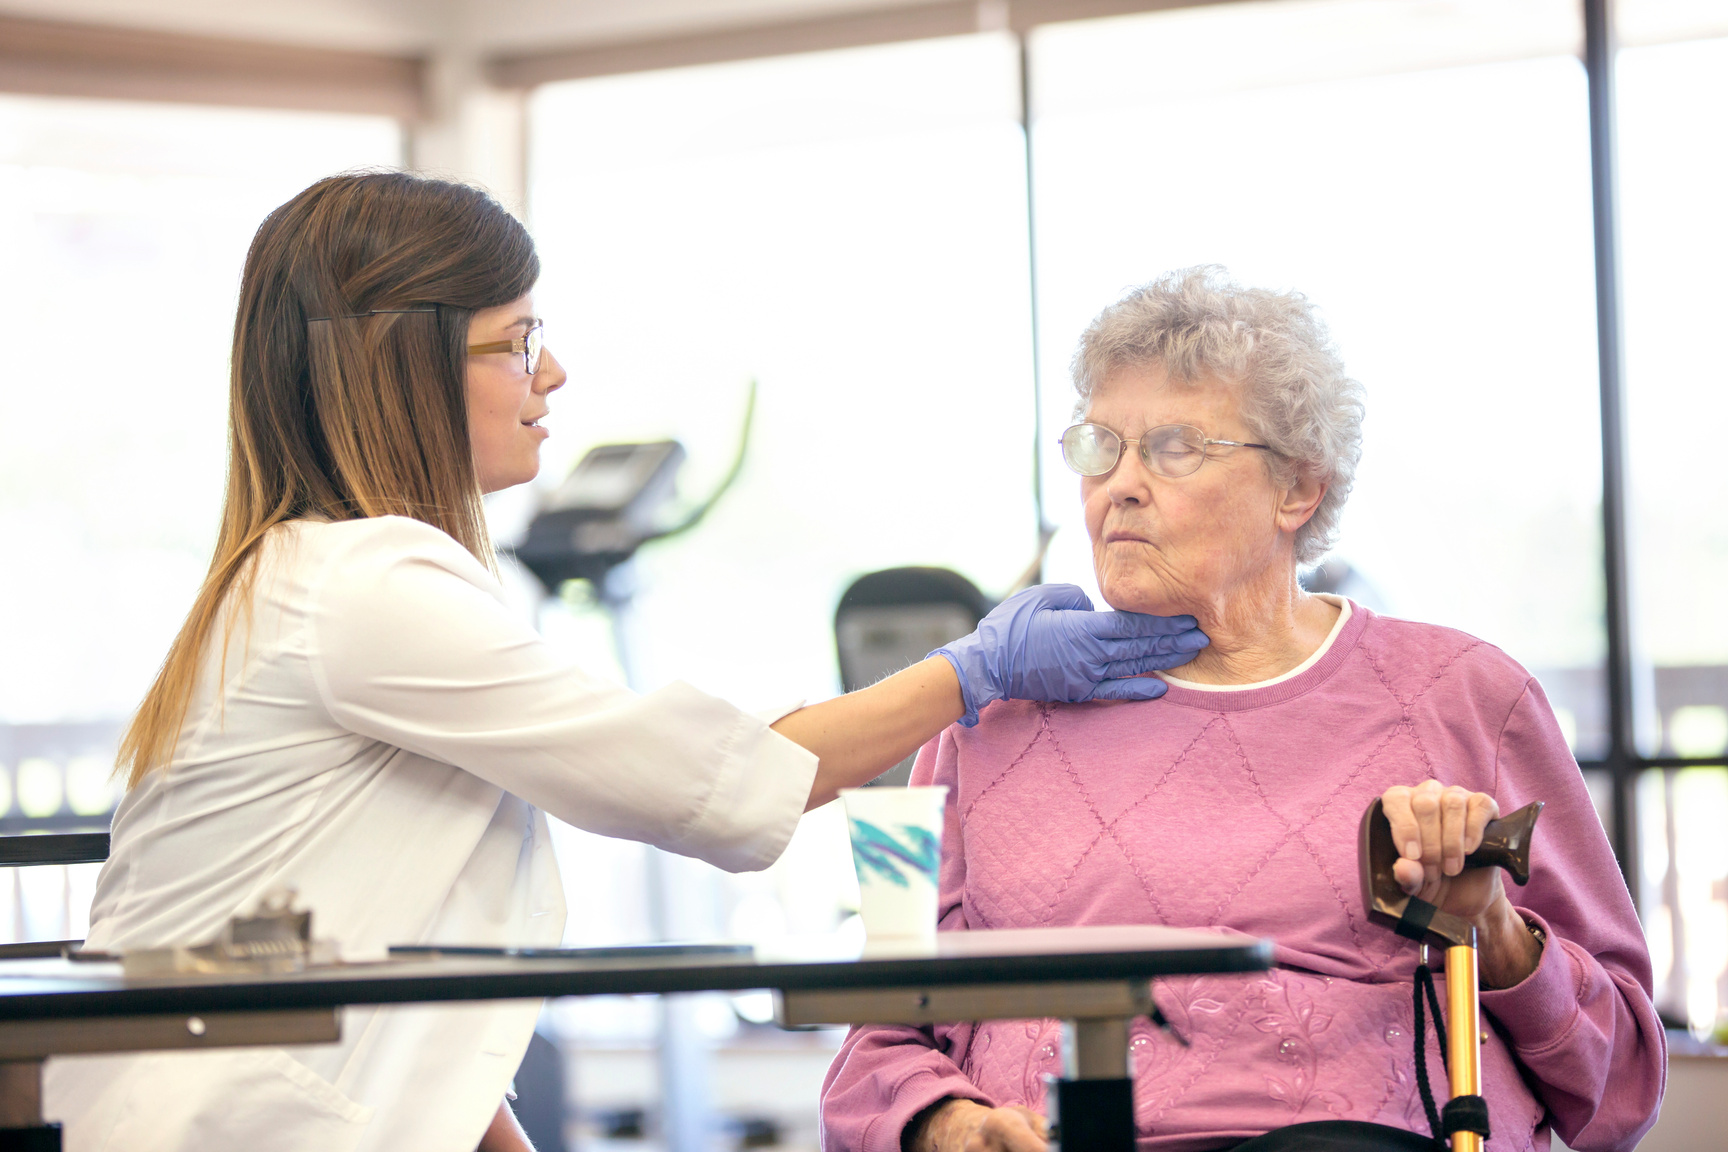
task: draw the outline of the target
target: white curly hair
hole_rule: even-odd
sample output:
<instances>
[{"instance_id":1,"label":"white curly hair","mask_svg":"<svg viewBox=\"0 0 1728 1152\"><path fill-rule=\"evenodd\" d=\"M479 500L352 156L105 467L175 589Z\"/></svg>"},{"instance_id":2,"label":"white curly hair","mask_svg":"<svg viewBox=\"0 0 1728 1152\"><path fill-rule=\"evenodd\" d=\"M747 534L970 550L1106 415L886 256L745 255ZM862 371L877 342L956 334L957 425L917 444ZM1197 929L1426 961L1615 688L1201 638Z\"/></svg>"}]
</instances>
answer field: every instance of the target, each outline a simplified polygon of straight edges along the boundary
<instances>
[{"instance_id":1,"label":"white curly hair","mask_svg":"<svg viewBox=\"0 0 1728 1152\"><path fill-rule=\"evenodd\" d=\"M1352 488L1361 449L1364 389L1345 373L1343 362L1314 306L1303 294L1245 287L1231 280L1223 266L1204 265L1175 270L1132 290L1105 309L1088 326L1071 363L1071 373L1079 398L1075 414L1082 417L1095 389L1118 368L1159 364L1173 382L1193 384L1212 378L1240 388L1242 415L1255 437L1273 450L1265 455L1275 482L1285 486L1304 474L1328 485L1319 506L1295 536L1295 560L1300 564L1316 563L1334 543L1342 510Z\"/></svg>"}]
</instances>

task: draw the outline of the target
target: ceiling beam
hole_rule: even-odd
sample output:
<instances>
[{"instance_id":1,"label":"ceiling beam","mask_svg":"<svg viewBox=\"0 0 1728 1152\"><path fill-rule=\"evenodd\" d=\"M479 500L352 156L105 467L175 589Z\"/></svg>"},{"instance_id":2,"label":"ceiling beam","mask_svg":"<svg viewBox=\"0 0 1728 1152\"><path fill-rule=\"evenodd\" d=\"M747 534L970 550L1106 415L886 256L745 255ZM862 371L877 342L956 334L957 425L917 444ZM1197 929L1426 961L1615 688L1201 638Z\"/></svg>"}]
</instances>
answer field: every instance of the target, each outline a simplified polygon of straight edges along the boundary
<instances>
[{"instance_id":1,"label":"ceiling beam","mask_svg":"<svg viewBox=\"0 0 1728 1152\"><path fill-rule=\"evenodd\" d=\"M675 35L608 42L496 55L487 63L487 79L502 88L524 88L552 81L882 44L1011 28L1021 34L1040 24L1205 5L1229 0L993 0L942 0L930 3L802 19L717 27Z\"/></svg>"},{"instance_id":2,"label":"ceiling beam","mask_svg":"<svg viewBox=\"0 0 1728 1152\"><path fill-rule=\"evenodd\" d=\"M674 35L574 46L495 56L487 65L488 80L503 88L527 87L552 81L757 58L965 34L977 31L979 6L970 0L952 0L914 6L739 26L723 26Z\"/></svg>"},{"instance_id":3,"label":"ceiling beam","mask_svg":"<svg viewBox=\"0 0 1728 1152\"><path fill-rule=\"evenodd\" d=\"M0 91L41 95L181 102L380 114L413 121L426 116L425 61L417 57L217 38L120 27L0 16Z\"/></svg>"},{"instance_id":4,"label":"ceiling beam","mask_svg":"<svg viewBox=\"0 0 1728 1152\"><path fill-rule=\"evenodd\" d=\"M416 123L428 117L427 60L422 57L195 35L100 24L0 16L0 92L73 97L127 99L381 114ZM516 90L551 81L865 46L1010 28L1023 33L1040 24L1224 2L1229 0L934 0L924 3L746 25L710 27L679 34L494 55L484 66L489 82Z\"/></svg>"}]
</instances>

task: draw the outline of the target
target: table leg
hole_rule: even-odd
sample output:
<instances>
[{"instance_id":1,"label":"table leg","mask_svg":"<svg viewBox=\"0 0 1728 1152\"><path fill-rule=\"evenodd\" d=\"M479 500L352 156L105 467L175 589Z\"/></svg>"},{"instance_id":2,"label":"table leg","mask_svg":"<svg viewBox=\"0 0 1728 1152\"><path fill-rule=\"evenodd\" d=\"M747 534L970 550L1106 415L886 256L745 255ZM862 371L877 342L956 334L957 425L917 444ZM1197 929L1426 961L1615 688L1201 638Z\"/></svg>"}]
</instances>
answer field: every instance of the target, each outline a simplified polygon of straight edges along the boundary
<instances>
[{"instance_id":1,"label":"table leg","mask_svg":"<svg viewBox=\"0 0 1728 1152\"><path fill-rule=\"evenodd\" d=\"M1054 1144L1064 1152L1133 1152L1135 1144L1132 1086L1128 1068L1128 1043L1130 1020L1120 1017L1074 1019L1067 1061L1071 1076L1055 1081L1050 1101L1050 1117L1056 1136Z\"/></svg>"},{"instance_id":2,"label":"table leg","mask_svg":"<svg viewBox=\"0 0 1728 1152\"><path fill-rule=\"evenodd\" d=\"M59 1124L48 1125L43 1122L41 1108L41 1076L44 1061L37 1059L0 1062L0 1152L61 1152L61 1129Z\"/></svg>"},{"instance_id":3,"label":"table leg","mask_svg":"<svg viewBox=\"0 0 1728 1152\"><path fill-rule=\"evenodd\" d=\"M705 1152L713 1146L715 1125L711 1093L713 1046L698 1025L699 996L689 994L659 997L658 1067L661 1093L661 1137L668 1152ZM660 940L713 939L721 934L709 896L716 872L698 861L651 848L647 850L651 925Z\"/></svg>"},{"instance_id":4,"label":"table leg","mask_svg":"<svg viewBox=\"0 0 1728 1152\"><path fill-rule=\"evenodd\" d=\"M777 1017L783 1027L836 1022L921 1025L951 1021L1044 1018L1066 1019L1072 1023L1064 1044L1066 1078L1046 1077L1053 1142L1065 1152L1133 1152L1136 1138L1131 1081L1128 1066L1128 1042L1132 1025L1157 1011L1146 979L1026 984L994 984L924 987L869 987L828 990L780 990Z\"/></svg>"}]
</instances>

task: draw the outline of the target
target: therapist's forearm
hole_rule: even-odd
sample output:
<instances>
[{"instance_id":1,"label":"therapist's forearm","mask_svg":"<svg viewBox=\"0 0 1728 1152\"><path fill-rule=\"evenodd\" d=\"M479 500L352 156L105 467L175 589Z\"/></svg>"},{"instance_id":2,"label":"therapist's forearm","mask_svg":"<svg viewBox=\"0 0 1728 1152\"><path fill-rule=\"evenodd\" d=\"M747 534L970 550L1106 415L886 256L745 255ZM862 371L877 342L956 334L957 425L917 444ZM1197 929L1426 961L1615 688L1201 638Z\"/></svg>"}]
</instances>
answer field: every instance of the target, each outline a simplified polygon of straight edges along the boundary
<instances>
[{"instance_id":1,"label":"therapist's forearm","mask_svg":"<svg viewBox=\"0 0 1728 1152\"><path fill-rule=\"evenodd\" d=\"M867 688L793 712L774 724L773 729L815 754L820 759L806 811L833 800L840 789L863 785L905 758L966 713L959 680L951 664L941 656L929 658Z\"/></svg>"}]
</instances>

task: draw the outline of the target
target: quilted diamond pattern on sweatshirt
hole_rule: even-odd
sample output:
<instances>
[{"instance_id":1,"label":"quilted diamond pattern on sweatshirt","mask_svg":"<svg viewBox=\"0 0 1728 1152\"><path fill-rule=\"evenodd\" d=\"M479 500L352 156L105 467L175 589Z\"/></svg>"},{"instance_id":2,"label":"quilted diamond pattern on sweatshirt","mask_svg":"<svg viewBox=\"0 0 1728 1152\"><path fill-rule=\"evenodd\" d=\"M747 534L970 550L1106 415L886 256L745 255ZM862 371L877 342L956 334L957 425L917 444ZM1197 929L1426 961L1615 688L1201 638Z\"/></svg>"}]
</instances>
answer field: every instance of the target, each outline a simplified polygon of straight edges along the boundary
<instances>
[{"instance_id":1,"label":"quilted diamond pattern on sweatshirt","mask_svg":"<svg viewBox=\"0 0 1728 1152\"><path fill-rule=\"evenodd\" d=\"M1548 799L1548 827L1594 828L1594 811L1560 732L1528 673L1491 646L1450 630L1357 612L1330 651L1305 672L1279 685L1218 694L1175 687L1159 702L1070 706L1003 701L990 705L976 729L952 729L919 759L920 778L952 788L942 877L946 928L1148 923L1273 938L1279 967L1264 973L1160 979L1153 994L1191 1046L1181 1047L1148 1025L1136 1025L1131 1039L1140 1152L1184 1152L1221 1147L1286 1124L1335 1116L1426 1128L1415 1089L1410 994L1416 947L1364 917L1356 856L1360 814L1387 787L1433 778L1496 795L1503 807ZM1572 971L1555 965L1524 1001L1492 992L1501 1025L1482 1044L1484 1092L1495 1120L1489 1152L1532 1152L1546 1110L1531 1077L1559 1091L1547 1098L1561 1114L1609 1133L1592 1146L1631 1146L1660 1077L1659 1060L1640 1066L1626 1008L1642 1003L1637 1028L1658 1029L1638 991L1640 932L1605 842L1548 833L1530 884L1513 898L1546 921L1572 964L1588 940L1596 990L1609 987L1604 968L1627 994L1623 1007L1579 1000L1575 1042L1563 1017ZM932 1032L935 1047L867 1058L868 1028L848 1041L826 1115L831 1137L897 1108L898 1093L922 1096L945 1051L994 1102L1043 1104L1042 1075L1059 1067L1052 1021L999 1021ZM1593 1106L1571 1094L1595 1029L1608 1028L1629 1087ZM1444 1084L1432 1038L1428 1068ZM1553 1031L1530 1030L1537 1008ZM1511 1046L1526 1043L1527 1069Z\"/></svg>"}]
</instances>

